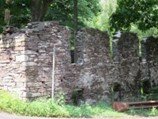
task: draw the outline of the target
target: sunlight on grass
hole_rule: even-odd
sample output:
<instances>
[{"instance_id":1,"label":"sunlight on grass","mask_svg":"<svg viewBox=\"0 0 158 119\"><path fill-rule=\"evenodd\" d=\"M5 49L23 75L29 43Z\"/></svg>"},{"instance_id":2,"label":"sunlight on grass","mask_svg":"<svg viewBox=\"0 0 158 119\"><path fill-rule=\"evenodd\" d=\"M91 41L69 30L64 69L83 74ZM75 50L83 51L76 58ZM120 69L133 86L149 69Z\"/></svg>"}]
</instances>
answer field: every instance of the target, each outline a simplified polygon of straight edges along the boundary
<instances>
[{"instance_id":1,"label":"sunlight on grass","mask_svg":"<svg viewBox=\"0 0 158 119\"><path fill-rule=\"evenodd\" d=\"M67 104L60 105L54 101L49 99L43 99L37 100L30 102L24 101L17 98L16 98L8 93L8 92L0 90L0 110L3 111L11 113L21 114L22 115L35 116L54 117L86 117L105 116L121 116L125 115L123 113L119 113L113 110L110 106L105 103L99 103L95 105L91 105L85 104L80 106L66 105Z\"/></svg>"},{"instance_id":2,"label":"sunlight on grass","mask_svg":"<svg viewBox=\"0 0 158 119\"><path fill-rule=\"evenodd\" d=\"M16 98L7 92L5 91L0 90L0 110L3 111L10 113L13 113L21 115L34 116L54 117L120 117L128 115L150 116L158 116L158 111L156 108L148 109L141 109L137 110L131 109L129 110L125 113L120 113L113 110L110 105L109 105L105 103L101 102L95 105L90 105L86 104L79 106L70 105L64 104L60 104L60 106L57 102L50 99L40 99L30 102L21 100L17 98Z\"/></svg>"}]
</instances>

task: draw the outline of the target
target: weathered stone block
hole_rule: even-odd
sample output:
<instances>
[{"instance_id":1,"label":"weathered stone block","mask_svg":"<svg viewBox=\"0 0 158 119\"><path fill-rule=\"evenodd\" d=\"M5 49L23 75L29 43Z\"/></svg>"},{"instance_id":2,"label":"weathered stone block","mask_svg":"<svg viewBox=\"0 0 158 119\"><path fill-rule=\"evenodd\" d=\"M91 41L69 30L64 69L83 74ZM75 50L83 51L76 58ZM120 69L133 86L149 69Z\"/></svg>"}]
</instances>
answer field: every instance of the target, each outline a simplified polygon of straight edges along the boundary
<instances>
[{"instance_id":1,"label":"weathered stone block","mask_svg":"<svg viewBox=\"0 0 158 119\"><path fill-rule=\"evenodd\" d=\"M19 55L17 56L16 57L16 62L26 62L28 60L28 56L26 55Z\"/></svg>"}]
</instances>

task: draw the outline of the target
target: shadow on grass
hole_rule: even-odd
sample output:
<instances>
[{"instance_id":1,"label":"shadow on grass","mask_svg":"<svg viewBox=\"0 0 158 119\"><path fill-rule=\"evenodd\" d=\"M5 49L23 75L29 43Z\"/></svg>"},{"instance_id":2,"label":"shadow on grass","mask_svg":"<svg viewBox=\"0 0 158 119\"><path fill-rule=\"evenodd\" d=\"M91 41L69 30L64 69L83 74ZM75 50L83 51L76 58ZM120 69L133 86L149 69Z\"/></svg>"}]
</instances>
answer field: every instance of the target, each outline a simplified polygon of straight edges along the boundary
<instances>
[{"instance_id":1,"label":"shadow on grass","mask_svg":"<svg viewBox=\"0 0 158 119\"><path fill-rule=\"evenodd\" d=\"M126 112L125 113L129 115L133 115L131 116L135 115L148 117L151 116L158 116L158 109L154 108L150 108L152 109L131 109Z\"/></svg>"},{"instance_id":2,"label":"shadow on grass","mask_svg":"<svg viewBox=\"0 0 158 119\"><path fill-rule=\"evenodd\" d=\"M78 107L70 105L66 105L65 107L66 107L68 112L69 112L71 117L92 117L96 116L101 117L118 117L123 116L123 113L121 113L114 111L111 107L111 106L106 103L102 102L99 103L94 105L91 105L85 104Z\"/></svg>"}]
</instances>

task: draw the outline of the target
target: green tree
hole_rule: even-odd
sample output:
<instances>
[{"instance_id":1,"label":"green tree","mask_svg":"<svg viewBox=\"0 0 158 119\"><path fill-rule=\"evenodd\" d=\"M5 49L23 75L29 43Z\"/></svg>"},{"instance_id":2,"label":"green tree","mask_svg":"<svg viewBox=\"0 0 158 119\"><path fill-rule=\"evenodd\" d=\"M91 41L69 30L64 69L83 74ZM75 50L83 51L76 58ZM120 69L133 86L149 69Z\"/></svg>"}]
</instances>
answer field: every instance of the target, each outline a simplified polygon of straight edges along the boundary
<instances>
[{"instance_id":1,"label":"green tree","mask_svg":"<svg viewBox=\"0 0 158 119\"><path fill-rule=\"evenodd\" d=\"M74 4L73 0L12 0L11 4L6 4L5 0L0 0L0 28L2 31L3 26L6 25L4 21L4 13L5 9L9 9L11 13L11 16L10 25L16 26L20 27L31 21L35 21L54 20L58 21L63 24L71 27L74 28ZM89 0L79 0L78 3L78 21L79 25L84 25L84 21L91 19L99 10L98 0L92 0L90 3Z\"/></svg>"},{"instance_id":2,"label":"green tree","mask_svg":"<svg viewBox=\"0 0 158 119\"><path fill-rule=\"evenodd\" d=\"M86 22L87 25L93 28L96 28L103 31L108 30L109 30L110 25L109 24L109 20L110 16L114 13L112 12L115 12L117 4L117 0L100 0L100 7L101 9L99 13L95 16L94 16L92 20Z\"/></svg>"},{"instance_id":3,"label":"green tree","mask_svg":"<svg viewBox=\"0 0 158 119\"><path fill-rule=\"evenodd\" d=\"M115 13L111 16L111 21L110 19L111 24L111 28L114 28L116 30L130 30L132 25L132 24L137 26L141 31L145 31L152 28L157 28L158 24L158 0L118 0L118 6Z\"/></svg>"},{"instance_id":4,"label":"green tree","mask_svg":"<svg viewBox=\"0 0 158 119\"><path fill-rule=\"evenodd\" d=\"M74 13L76 10L74 10L74 2L76 1L72 0L56 0L56 2L52 3L49 8L47 15L46 14L45 20L56 20L65 25L69 26L73 28L74 26L73 22L74 20ZM85 25L86 21L90 21L93 17L97 15L100 10L99 1L101 0L91 0L91 2L88 1L90 0L78 0L77 5L78 3L77 11L78 21L77 20L78 24L78 27L81 26Z\"/></svg>"},{"instance_id":5,"label":"green tree","mask_svg":"<svg viewBox=\"0 0 158 119\"><path fill-rule=\"evenodd\" d=\"M6 22L4 20L5 13L5 9L9 9L10 11L11 16L10 21L10 25L13 25L19 27L24 25L29 22L31 18L30 14L30 10L28 9L30 6L30 0L12 0L11 3L7 4L5 0L0 0L0 30L1 32L3 28L6 24Z\"/></svg>"}]
</instances>

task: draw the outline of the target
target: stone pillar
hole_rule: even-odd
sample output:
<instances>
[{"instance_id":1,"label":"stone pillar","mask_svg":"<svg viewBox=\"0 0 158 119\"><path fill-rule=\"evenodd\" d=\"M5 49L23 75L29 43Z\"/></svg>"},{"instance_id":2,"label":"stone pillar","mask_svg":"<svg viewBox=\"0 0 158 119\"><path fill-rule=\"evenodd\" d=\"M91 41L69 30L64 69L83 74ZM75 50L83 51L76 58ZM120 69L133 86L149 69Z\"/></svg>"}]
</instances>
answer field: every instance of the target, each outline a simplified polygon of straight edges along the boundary
<instances>
[{"instance_id":1,"label":"stone pillar","mask_svg":"<svg viewBox=\"0 0 158 119\"><path fill-rule=\"evenodd\" d=\"M139 96L140 89L140 82L141 74L140 67L139 50L139 41L137 36L135 35L137 34L129 33L123 33L121 36L121 37L118 42L119 61L119 66L118 71L119 69L119 78L118 80L120 87L121 85L120 90L121 91L119 95L122 101L123 100L130 99L131 101L133 100L132 97L135 96Z\"/></svg>"},{"instance_id":2,"label":"stone pillar","mask_svg":"<svg viewBox=\"0 0 158 119\"><path fill-rule=\"evenodd\" d=\"M147 39L145 43L146 53L146 58L149 70L149 71L151 86L157 86L158 84L158 79L157 81L158 77L158 69L157 71L158 67L158 46L157 48L158 44L158 38L151 37L147 38Z\"/></svg>"},{"instance_id":3,"label":"stone pillar","mask_svg":"<svg viewBox=\"0 0 158 119\"><path fill-rule=\"evenodd\" d=\"M81 89L84 89L83 96L84 97L86 102L91 102L101 100L108 100L109 91L108 88L108 80L107 76L109 72L108 69L108 68L110 61L110 53L109 42L109 38L106 32L102 32L97 30L91 29L83 29L78 31L77 39L78 43L78 48L77 46L78 52L78 61L81 66L82 64L82 68L77 81L76 86Z\"/></svg>"}]
</instances>

